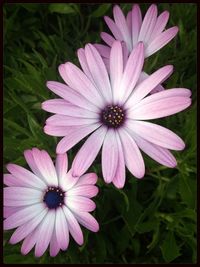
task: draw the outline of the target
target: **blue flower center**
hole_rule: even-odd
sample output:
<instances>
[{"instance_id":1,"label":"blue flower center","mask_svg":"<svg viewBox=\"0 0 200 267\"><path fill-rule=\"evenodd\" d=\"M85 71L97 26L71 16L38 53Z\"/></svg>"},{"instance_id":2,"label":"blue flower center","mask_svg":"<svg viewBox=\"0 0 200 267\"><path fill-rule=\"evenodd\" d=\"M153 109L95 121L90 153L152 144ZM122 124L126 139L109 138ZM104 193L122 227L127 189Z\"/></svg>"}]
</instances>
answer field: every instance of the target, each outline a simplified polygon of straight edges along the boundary
<instances>
[{"instance_id":1,"label":"blue flower center","mask_svg":"<svg viewBox=\"0 0 200 267\"><path fill-rule=\"evenodd\" d=\"M101 120L107 127L116 128L117 128L123 124L125 120L125 112L121 106L117 105L107 105L104 110L102 110L101 116Z\"/></svg>"},{"instance_id":2,"label":"blue flower center","mask_svg":"<svg viewBox=\"0 0 200 267\"><path fill-rule=\"evenodd\" d=\"M43 200L45 204L46 204L49 209L55 209L62 206L64 203L64 199L65 193L58 187L48 187L48 188L45 193Z\"/></svg>"}]
</instances>

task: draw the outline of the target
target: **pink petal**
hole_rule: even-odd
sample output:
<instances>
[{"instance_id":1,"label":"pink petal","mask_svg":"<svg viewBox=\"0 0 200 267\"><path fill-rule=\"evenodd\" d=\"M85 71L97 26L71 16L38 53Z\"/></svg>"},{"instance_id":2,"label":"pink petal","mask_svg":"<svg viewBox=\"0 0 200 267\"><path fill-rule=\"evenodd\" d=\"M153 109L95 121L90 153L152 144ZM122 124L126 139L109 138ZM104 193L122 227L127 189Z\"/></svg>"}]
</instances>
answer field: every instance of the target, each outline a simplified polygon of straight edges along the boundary
<instances>
[{"instance_id":1,"label":"pink petal","mask_svg":"<svg viewBox=\"0 0 200 267\"><path fill-rule=\"evenodd\" d=\"M137 121L130 121L128 127L134 132L146 140L152 143L168 149L177 150L182 150L186 147L182 139L173 132L170 130L159 125L154 124L149 122Z\"/></svg>"},{"instance_id":2,"label":"pink petal","mask_svg":"<svg viewBox=\"0 0 200 267\"><path fill-rule=\"evenodd\" d=\"M79 180L79 177L76 177L72 176L72 170L70 169L66 175L61 177L59 183L60 186L63 190L64 191L66 192L72 188L76 185L78 180Z\"/></svg>"},{"instance_id":3,"label":"pink petal","mask_svg":"<svg viewBox=\"0 0 200 267\"><path fill-rule=\"evenodd\" d=\"M48 185L57 186L58 184L58 180L54 165L48 153L44 150L40 150L36 148L32 148L32 153L35 163L37 166L42 176Z\"/></svg>"},{"instance_id":4,"label":"pink petal","mask_svg":"<svg viewBox=\"0 0 200 267\"><path fill-rule=\"evenodd\" d=\"M142 22L142 16L140 8L138 4L134 4L133 6L132 13L132 44L133 48L138 42L138 39L141 26Z\"/></svg>"},{"instance_id":5,"label":"pink petal","mask_svg":"<svg viewBox=\"0 0 200 267\"><path fill-rule=\"evenodd\" d=\"M109 58L110 56L110 47L106 46L107 45L97 44L93 44L94 46L102 57Z\"/></svg>"},{"instance_id":6,"label":"pink petal","mask_svg":"<svg viewBox=\"0 0 200 267\"><path fill-rule=\"evenodd\" d=\"M93 81L93 79L90 71L89 68L85 54L85 50L82 48L81 48L77 50L77 54L81 67L86 75L87 75L90 80Z\"/></svg>"},{"instance_id":7,"label":"pink petal","mask_svg":"<svg viewBox=\"0 0 200 267\"><path fill-rule=\"evenodd\" d=\"M154 28L156 23L157 17L157 6L154 4L152 4L147 11L142 23L138 39L138 41L142 41L146 44L147 44Z\"/></svg>"},{"instance_id":8,"label":"pink petal","mask_svg":"<svg viewBox=\"0 0 200 267\"><path fill-rule=\"evenodd\" d=\"M107 71L104 63L100 55L94 46L90 44L87 44L85 48L85 53L89 68L92 75L93 79L95 82L96 86L101 94L105 99L106 101L110 102L112 99L112 93L110 85L110 83Z\"/></svg>"},{"instance_id":9,"label":"pink petal","mask_svg":"<svg viewBox=\"0 0 200 267\"><path fill-rule=\"evenodd\" d=\"M107 130L107 128L103 126L102 126L92 134L86 141L78 152L73 161L72 166L72 172L73 176L80 176L84 174L90 166L95 159L103 143Z\"/></svg>"},{"instance_id":10,"label":"pink petal","mask_svg":"<svg viewBox=\"0 0 200 267\"><path fill-rule=\"evenodd\" d=\"M31 188L17 187L4 187L3 192L4 190L4 205L6 205L7 201L12 200L17 201L15 202L22 201L35 200L35 202L39 202L42 195L42 191L36 190Z\"/></svg>"},{"instance_id":11,"label":"pink petal","mask_svg":"<svg viewBox=\"0 0 200 267\"><path fill-rule=\"evenodd\" d=\"M104 105L103 100L101 96L96 88L87 76L75 65L69 62L66 63L59 66L60 75L62 73L62 77L68 85L78 93L79 93L94 105L99 107L100 108Z\"/></svg>"},{"instance_id":12,"label":"pink petal","mask_svg":"<svg viewBox=\"0 0 200 267\"><path fill-rule=\"evenodd\" d=\"M140 76L141 72L144 62L144 47L143 43L139 43L133 50L130 55L127 62L122 78L119 90L120 90L120 95L123 95L123 101L125 102L127 98L128 98L136 84Z\"/></svg>"},{"instance_id":13,"label":"pink petal","mask_svg":"<svg viewBox=\"0 0 200 267\"><path fill-rule=\"evenodd\" d=\"M24 255L28 254L30 251L34 246L38 238L38 231L39 227L37 227L34 231L29 234L24 240L21 248L21 253Z\"/></svg>"},{"instance_id":14,"label":"pink petal","mask_svg":"<svg viewBox=\"0 0 200 267\"><path fill-rule=\"evenodd\" d=\"M130 111L130 114L128 115L131 119L140 120L147 120L160 118L168 116L179 112L185 109L189 106L191 105L191 99L187 97L177 96L176 95L176 91L182 90L180 89L170 89L172 90L163 91L150 96L144 99ZM170 92L167 91L172 91L170 95ZM163 99L162 97L163 94Z\"/></svg>"},{"instance_id":15,"label":"pink petal","mask_svg":"<svg viewBox=\"0 0 200 267\"><path fill-rule=\"evenodd\" d=\"M154 39L152 41L148 46L145 52L145 56L148 57L153 54L159 50L168 43L175 37L178 32L178 27L176 26L174 26L165 31L160 34Z\"/></svg>"},{"instance_id":16,"label":"pink petal","mask_svg":"<svg viewBox=\"0 0 200 267\"><path fill-rule=\"evenodd\" d=\"M67 193L68 196L82 196L86 197L91 198L97 195L98 193L98 188L96 186L92 185L83 185L81 186L76 186L70 189Z\"/></svg>"},{"instance_id":17,"label":"pink petal","mask_svg":"<svg viewBox=\"0 0 200 267\"><path fill-rule=\"evenodd\" d=\"M56 149L56 153L61 154L65 153L67 151L71 148L81 140L96 129L102 124L99 123L95 123L97 124L83 126L71 127L71 129L69 129L67 134L66 135L58 144Z\"/></svg>"},{"instance_id":18,"label":"pink petal","mask_svg":"<svg viewBox=\"0 0 200 267\"><path fill-rule=\"evenodd\" d=\"M5 206L3 208L3 217L6 218L12 215L18 211L23 209L25 207L21 206L23 207L17 207L13 206L15 207Z\"/></svg>"},{"instance_id":19,"label":"pink petal","mask_svg":"<svg viewBox=\"0 0 200 267\"><path fill-rule=\"evenodd\" d=\"M142 71L137 83L136 86L138 85L143 81L150 76L151 75L149 75L145 72ZM161 85L160 84L154 88L150 93L151 94L155 94L153 93L159 92L165 90L165 88Z\"/></svg>"},{"instance_id":20,"label":"pink petal","mask_svg":"<svg viewBox=\"0 0 200 267\"><path fill-rule=\"evenodd\" d=\"M42 104L42 109L49 112L53 113L57 113L57 114L70 116L82 118L97 118L97 113L93 112L90 111L84 108L81 108L70 103L63 99L53 99L45 101Z\"/></svg>"},{"instance_id":21,"label":"pink petal","mask_svg":"<svg viewBox=\"0 0 200 267\"><path fill-rule=\"evenodd\" d=\"M113 100L114 102L119 100L119 85L122 78L123 70L123 60L122 47L120 42L119 41L115 41L112 46L110 54L110 77L113 95Z\"/></svg>"},{"instance_id":22,"label":"pink petal","mask_svg":"<svg viewBox=\"0 0 200 267\"><path fill-rule=\"evenodd\" d=\"M169 12L167 11L165 11L161 13L158 17L154 28L152 32L151 36L149 40L149 43L157 36L164 30L169 18Z\"/></svg>"},{"instance_id":23,"label":"pink petal","mask_svg":"<svg viewBox=\"0 0 200 267\"><path fill-rule=\"evenodd\" d=\"M4 174L3 176L4 184L8 186L20 186L25 184L22 182L20 184L20 182L17 178L10 174Z\"/></svg>"},{"instance_id":24,"label":"pink petal","mask_svg":"<svg viewBox=\"0 0 200 267\"><path fill-rule=\"evenodd\" d=\"M105 32L101 32L100 37L101 35L102 40L109 46L111 47L113 43L115 40L111 35Z\"/></svg>"},{"instance_id":25,"label":"pink petal","mask_svg":"<svg viewBox=\"0 0 200 267\"><path fill-rule=\"evenodd\" d=\"M66 202L66 206L70 208L71 210L89 212L89 211L93 211L96 207L95 203L90 199L86 197L80 196L68 196L68 194L67 194L65 202Z\"/></svg>"},{"instance_id":26,"label":"pink petal","mask_svg":"<svg viewBox=\"0 0 200 267\"><path fill-rule=\"evenodd\" d=\"M88 173L80 177L76 185L76 186L85 185L92 185L96 184L98 178L96 174L94 173Z\"/></svg>"},{"instance_id":27,"label":"pink petal","mask_svg":"<svg viewBox=\"0 0 200 267\"><path fill-rule=\"evenodd\" d=\"M50 90L59 96L63 98L72 104L89 110L93 112L98 112L98 107L97 107L90 102L84 97L68 86L61 83L52 81L48 81L46 85Z\"/></svg>"},{"instance_id":28,"label":"pink petal","mask_svg":"<svg viewBox=\"0 0 200 267\"><path fill-rule=\"evenodd\" d=\"M125 168L124 155L122 145L118 134L117 132L116 136L118 144L118 162L116 172L114 177L112 181L115 186L120 189L124 187L126 174L125 172Z\"/></svg>"},{"instance_id":29,"label":"pink petal","mask_svg":"<svg viewBox=\"0 0 200 267\"><path fill-rule=\"evenodd\" d=\"M135 140L140 149L150 157L161 164L170 168L174 168L177 164L175 157L173 156L171 152L167 149L151 143L146 140L135 134L133 134L133 137Z\"/></svg>"},{"instance_id":30,"label":"pink petal","mask_svg":"<svg viewBox=\"0 0 200 267\"><path fill-rule=\"evenodd\" d=\"M46 184L39 178L31 172L20 166L15 164L9 164L6 166L8 171L13 175L12 182L10 182L15 184L13 185L20 186L34 188L38 188L42 190L42 189L46 188ZM11 181L11 177L9 177L10 179Z\"/></svg>"},{"instance_id":31,"label":"pink petal","mask_svg":"<svg viewBox=\"0 0 200 267\"><path fill-rule=\"evenodd\" d=\"M60 182L61 177L65 177L68 169L68 158L66 153L62 154L58 154L56 157L56 162L55 166L59 182Z\"/></svg>"},{"instance_id":32,"label":"pink petal","mask_svg":"<svg viewBox=\"0 0 200 267\"><path fill-rule=\"evenodd\" d=\"M168 65L159 69L152 74L146 79L141 82L141 83L137 85L133 91L132 95L129 98L126 104L126 108L130 108L134 106L157 86L162 83L170 76L173 71L173 67L172 65Z\"/></svg>"},{"instance_id":33,"label":"pink petal","mask_svg":"<svg viewBox=\"0 0 200 267\"><path fill-rule=\"evenodd\" d=\"M79 223L88 229L93 232L98 232L99 230L99 225L95 218L90 214L87 212L75 212L74 210L74 214Z\"/></svg>"},{"instance_id":34,"label":"pink petal","mask_svg":"<svg viewBox=\"0 0 200 267\"><path fill-rule=\"evenodd\" d=\"M102 170L104 179L106 183L108 183L112 182L114 175L115 175L118 161L118 156L119 152L118 151L118 144L116 138L115 130L111 128L111 129L108 130L103 144L102 153Z\"/></svg>"},{"instance_id":35,"label":"pink petal","mask_svg":"<svg viewBox=\"0 0 200 267\"><path fill-rule=\"evenodd\" d=\"M145 168L143 158L139 149L132 137L123 129L120 129L119 132L120 139L122 144L125 162L127 167L132 174L137 178L143 178L143 177L145 173Z\"/></svg>"},{"instance_id":36,"label":"pink petal","mask_svg":"<svg viewBox=\"0 0 200 267\"><path fill-rule=\"evenodd\" d=\"M46 124L48 125L55 126L70 126L85 125L89 125L95 123L97 123L99 119L98 117L94 119L90 118L81 118L70 116L56 114L51 116L46 120Z\"/></svg>"},{"instance_id":37,"label":"pink petal","mask_svg":"<svg viewBox=\"0 0 200 267\"><path fill-rule=\"evenodd\" d=\"M126 17L126 21L129 31L130 37L132 33L132 13L133 12L129 11Z\"/></svg>"},{"instance_id":38,"label":"pink petal","mask_svg":"<svg viewBox=\"0 0 200 267\"><path fill-rule=\"evenodd\" d=\"M8 241L12 244L15 244L19 242L29 235L40 223L46 215L48 211L48 209L46 208L39 214L37 216L26 223L17 228L16 230L11 237L10 241Z\"/></svg>"},{"instance_id":39,"label":"pink petal","mask_svg":"<svg viewBox=\"0 0 200 267\"><path fill-rule=\"evenodd\" d=\"M54 224L54 228L50 242L50 255L51 257L55 257L58 253L60 250L60 248L57 240L55 226Z\"/></svg>"},{"instance_id":40,"label":"pink petal","mask_svg":"<svg viewBox=\"0 0 200 267\"><path fill-rule=\"evenodd\" d=\"M121 32L122 35L124 40L126 43L129 50L130 52L132 49L132 45L130 33L127 25L125 17L121 9L118 5L115 5L113 9L113 13L115 22Z\"/></svg>"},{"instance_id":41,"label":"pink petal","mask_svg":"<svg viewBox=\"0 0 200 267\"><path fill-rule=\"evenodd\" d=\"M49 210L49 211L40 225L38 231L38 235L35 248L35 256L37 257L41 257L47 249L51 239L54 228L55 218L55 211L53 210Z\"/></svg>"},{"instance_id":42,"label":"pink petal","mask_svg":"<svg viewBox=\"0 0 200 267\"><path fill-rule=\"evenodd\" d=\"M44 205L40 203L38 204L37 204L25 207L25 208L18 211L9 217L4 220L4 230L8 230L14 228L15 228L22 225L35 217L42 212L43 209L44 211Z\"/></svg>"},{"instance_id":43,"label":"pink petal","mask_svg":"<svg viewBox=\"0 0 200 267\"><path fill-rule=\"evenodd\" d=\"M65 206L64 205L63 210L67 220L70 233L76 242L80 245L84 244L83 243L83 235L80 227L75 217L71 211Z\"/></svg>"},{"instance_id":44,"label":"pink petal","mask_svg":"<svg viewBox=\"0 0 200 267\"><path fill-rule=\"evenodd\" d=\"M56 232L57 240L59 246L62 250L66 250L68 248L69 242L69 231L67 222L62 208L58 208L56 211L55 224L55 228Z\"/></svg>"},{"instance_id":45,"label":"pink petal","mask_svg":"<svg viewBox=\"0 0 200 267\"><path fill-rule=\"evenodd\" d=\"M43 129L44 131L47 135L60 137L67 136L69 131L72 131L72 129L78 129L76 128L81 126L76 126L72 127L68 126L59 126L45 125L44 129Z\"/></svg>"},{"instance_id":46,"label":"pink petal","mask_svg":"<svg viewBox=\"0 0 200 267\"><path fill-rule=\"evenodd\" d=\"M122 41L123 39L123 37L118 27L113 20L108 17L109 16L104 16L104 19L107 25L114 36L116 40L118 40Z\"/></svg>"}]
</instances>

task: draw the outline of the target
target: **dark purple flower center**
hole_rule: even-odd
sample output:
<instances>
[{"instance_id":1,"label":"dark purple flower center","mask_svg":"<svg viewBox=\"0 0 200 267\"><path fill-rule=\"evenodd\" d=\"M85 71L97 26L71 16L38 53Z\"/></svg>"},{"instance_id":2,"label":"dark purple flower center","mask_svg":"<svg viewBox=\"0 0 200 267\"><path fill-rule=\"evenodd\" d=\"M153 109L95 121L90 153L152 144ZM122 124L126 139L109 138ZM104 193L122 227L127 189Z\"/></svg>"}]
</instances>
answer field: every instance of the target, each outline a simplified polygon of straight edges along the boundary
<instances>
[{"instance_id":1,"label":"dark purple flower center","mask_svg":"<svg viewBox=\"0 0 200 267\"><path fill-rule=\"evenodd\" d=\"M64 199L65 193L58 187L48 187L48 188L45 193L43 200L45 204L46 204L49 209L55 209L62 206L64 203Z\"/></svg>"},{"instance_id":2,"label":"dark purple flower center","mask_svg":"<svg viewBox=\"0 0 200 267\"><path fill-rule=\"evenodd\" d=\"M117 105L107 105L103 111L102 109L101 118L102 122L108 127L117 128L123 124L125 120L125 112L121 106Z\"/></svg>"}]
</instances>

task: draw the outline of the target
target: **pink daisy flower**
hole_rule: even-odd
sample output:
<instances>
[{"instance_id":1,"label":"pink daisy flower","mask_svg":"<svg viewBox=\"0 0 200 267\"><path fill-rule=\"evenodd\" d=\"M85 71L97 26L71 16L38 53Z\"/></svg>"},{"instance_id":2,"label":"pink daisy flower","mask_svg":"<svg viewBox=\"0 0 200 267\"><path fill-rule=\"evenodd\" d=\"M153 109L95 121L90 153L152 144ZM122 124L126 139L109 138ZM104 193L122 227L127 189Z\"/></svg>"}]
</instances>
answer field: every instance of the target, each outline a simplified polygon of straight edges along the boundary
<instances>
[{"instance_id":1,"label":"pink daisy flower","mask_svg":"<svg viewBox=\"0 0 200 267\"><path fill-rule=\"evenodd\" d=\"M124 50L125 58L131 52L138 42L143 41L145 48L145 58L150 56L159 50L173 39L176 35L179 27L175 26L165 30L169 17L169 11L162 12L157 18L158 12L157 7L154 3L150 6L145 15L143 21L140 8L138 4L134 4L132 10L128 12L127 16L125 17L121 9L118 5L115 5L113 9L114 21L106 15L104 18L106 23L112 33L112 35L105 32L101 32L101 37L108 46L100 45L96 46L103 57L109 59L109 54L110 48L115 40L119 40L124 42Z\"/></svg>"},{"instance_id":2,"label":"pink daisy flower","mask_svg":"<svg viewBox=\"0 0 200 267\"><path fill-rule=\"evenodd\" d=\"M8 185L4 189L4 225L5 230L17 228L11 237L10 243L15 244L24 239L21 249L22 254L27 254L35 245L35 257L41 257L50 244L50 256L56 256L60 250L67 250L69 243L69 233L79 245L83 245L83 235L79 223L95 233L99 230L99 225L89 212L95 210L95 203L90 198L94 197L98 192L98 188L94 185L97 181L97 177L95 173L89 173L79 177L74 178L71 174L71 169L67 174L68 163L67 154L57 155L55 167L50 157L46 151L34 148L24 152L25 159L33 172L15 164L8 164L7 168L10 173L4 175L4 184Z\"/></svg>"},{"instance_id":3,"label":"pink daisy flower","mask_svg":"<svg viewBox=\"0 0 200 267\"><path fill-rule=\"evenodd\" d=\"M191 94L190 90L182 88L176 88L159 92L149 96L148 94L157 86L168 78L173 71L173 67L169 65L162 67L140 83L137 83L142 71L144 60L144 45L140 42L132 51L125 66L123 62L121 41L115 41L112 46L110 56L110 70L108 74L104 63L99 53L93 45L87 44L85 48L78 51L79 60L83 70L82 71L72 63L68 62L59 66L59 73L67 85L58 82L50 81L47 82L47 87L63 99L46 100L42 105L42 109L56 114L47 119L44 129L45 133L54 136L64 136L57 145L57 153L63 153L71 148L88 135L91 134L78 152L72 164L72 172L73 176L80 176L90 167L102 147L102 171L104 179L106 183L112 183L119 188L123 188L125 181L125 165L134 176L141 179L145 173L145 165L141 154L140 149L156 161L168 167L176 167L176 160L169 150L182 150L185 146L181 138L171 131L161 126L146 121L171 115L181 111L190 106L191 102L190 98Z\"/></svg>"}]
</instances>

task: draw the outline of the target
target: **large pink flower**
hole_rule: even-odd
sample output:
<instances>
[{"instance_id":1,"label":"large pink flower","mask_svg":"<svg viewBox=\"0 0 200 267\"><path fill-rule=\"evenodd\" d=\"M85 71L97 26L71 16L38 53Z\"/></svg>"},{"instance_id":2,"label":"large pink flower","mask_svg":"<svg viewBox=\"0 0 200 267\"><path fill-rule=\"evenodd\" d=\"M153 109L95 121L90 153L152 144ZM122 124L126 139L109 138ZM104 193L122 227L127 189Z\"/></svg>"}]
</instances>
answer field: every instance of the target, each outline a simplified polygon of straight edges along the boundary
<instances>
[{"instance_id":1,"label":"large pink flower","mask_svg":"<svg viewBox=\"0 0 200 267\"><path fill-rule=\"evenodd\" d=\"M99 226L96 220L91 216L89 212L95 210L95 203L90 198L95 196L98 192L98 188L94 185L97 180L97 176L93 173L89 173L77 178L72 177L70 170L67 174L68 163L67 154L57 155L55 167L50 157L46 151L34 148L31 150L26 150L24 153L25 158L33 173L22 167L14 164L8 164L7 168L10 174L4 174L4 182L8 187L4 187L4 218L6 218L4 222L4 229L7 230L17 228L11 237L10 241L11 245L17 243L24 239L21 249L22 254L27 254L35 246L35 256L40 257L47 249L50 243L50 256L56 256L60 249L65 251L68 247L69 241L69 232L79 245L83 245L83 235L79 223L94 232L98 231Z\"/></svg>"},{"instance_id":2,"label":"large pink flower","mask_svg":"<svg viewBox=\"0 0 200 267\"><path fill-rule=\"evenodd\" d=\"M144 48L143 43L139 43L131 53L125 66L123 63L122 48L120 41L115 41L112 46L110 57L110 70L108 74L104 63L99 53L93 45L87 44L85 48L78 51L78 55L83 71L71 63L68 62L59 66L59 71L61 76L67 85L57 82L51 81L47 82L47 87L52 91L63 99L46 100L42 105L43 110L57 114L47 119L44 129L45 133L55 136L64 136L57 146L57 153L63 153L71 148L88 135L91 134L77 154L72 165L72 174L75 176L80 176L91 166L102 146L102 170L104 179L106 183L113 182L116 187L123 188L125 181L125 165L134 176L138 178L143 178L145 171L144 161L139 148L152 158L162 164L169 167L176 167L176 161L174 157L167 149L176 150L182 150L185 146L183 141L173 132L161 126L145 121L147 120L160 118L174 114L187 108L191 103L190 97L191 93L189 89L177 88L162 91L153 95L148 95L153 89L168 78L171 74L173 70L172 66L168 65L159 69L141 82L137 83L140 76L144 61Z\"/></svg>"},{"instance_id":3,"label":"large pink flower","mask_svg":"<svg viewBox=\"0 0 200 267\"><path fill-rule=\"evenodd\" d=\"M151 5L147 11L143 20L140 8L138 4L134 4L132 10L128 12L127 16L125 17L121 9L118 5L115 5L113 9L114 21L107 16L104 17L105 21L109 28L112 33L112 35L105 32L101 32L101 37L105 42L109 46L99 45L96 46L99 51L104 58L109 58L109 54L110 48L115 40L119 40L124 42L124 52L125 56L131 52L138 42L143 41L145 48L145 58L150 56L159 50L168 43L174 38L178 31L177 25L166 30L164 30L167 24L169 17L169 11L162 12L157 18L157 6L154 4Z\"/></svg>"}]
</instances>

